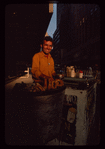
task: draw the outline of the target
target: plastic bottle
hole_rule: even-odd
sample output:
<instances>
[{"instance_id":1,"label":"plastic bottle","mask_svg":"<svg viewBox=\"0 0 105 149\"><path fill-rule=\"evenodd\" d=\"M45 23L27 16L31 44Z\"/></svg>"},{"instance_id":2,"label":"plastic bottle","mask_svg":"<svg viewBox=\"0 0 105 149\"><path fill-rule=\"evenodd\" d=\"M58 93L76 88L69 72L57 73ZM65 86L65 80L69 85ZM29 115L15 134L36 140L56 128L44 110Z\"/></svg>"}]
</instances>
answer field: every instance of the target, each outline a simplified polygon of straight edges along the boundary
<instances>
[{"instance_id":1,"label":"plastic bottle","mask_svg":"<svg viewBox=\"0 0 105 149\"><path fill-rule=\"evenodd\" d=\"M71 77L75 77L75 72L74 67L72 67L71 72Z\"/></svg>"},{"instance_id":2,"label":"plastic bottle","mask_svg":"<svg viewBox=\"0 0 105 149\"><path fill-rule=\"evenodd\" d=\"M79 73L79 78L83 78L83 71L80 70Z\"/></svg>"}]
</instances>

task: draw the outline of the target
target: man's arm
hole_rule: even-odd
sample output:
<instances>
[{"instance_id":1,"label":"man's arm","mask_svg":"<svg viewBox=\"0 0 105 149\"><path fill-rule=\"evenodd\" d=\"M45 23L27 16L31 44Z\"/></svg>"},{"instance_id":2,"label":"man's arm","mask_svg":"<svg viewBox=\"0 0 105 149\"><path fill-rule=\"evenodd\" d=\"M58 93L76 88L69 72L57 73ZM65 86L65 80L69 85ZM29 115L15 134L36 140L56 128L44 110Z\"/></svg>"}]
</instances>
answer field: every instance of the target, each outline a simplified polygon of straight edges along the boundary
<instances>
[{"instance_id":1,"label":"man's arm","mask_svg":"<svg viewBox=\"0 0 105 149\"><path fill-rule=\"evenodd\" d=\"M52 57L53 68L52 72L52 76L55 76L56 74L54 67L54 61Z\"/></svg>"},{"instance_id":2,"label":"man's arm","mask_svg":"<svg viewBox=\"0 0 105 149\"><path fill-rule=\"evenodd\" d=\"M37 79L39 79L39 76L42 75L41 71L39 69L39 55L37 54L35 54L32 59L32 70L31 68L32 76L35 77Z\"/></svg>"},{"instance_id":3,"label":"man's arm","mask_svg":"<svg viewBox=\"0 0 105 149\"><path fill-rule=\"evenodd\" d=\"M54 59L53 61L53 65L52 76L54 79L57 78L57 75L54 68ZM53 58L52 57L52 59L53 59Z\"/></svg>"},{"instance_id":4,"label":"man's arm","mask_svg":"<svg viewBox=\"0 0 105 149\"><path fill-rule=\"evenodd\" d=\"M60 79L64 77L64 75L63 74L57 75L54 68L54 59L53 61L53 68L52 77L55 79L60 78Z\"/></svg>"}]
</instances>

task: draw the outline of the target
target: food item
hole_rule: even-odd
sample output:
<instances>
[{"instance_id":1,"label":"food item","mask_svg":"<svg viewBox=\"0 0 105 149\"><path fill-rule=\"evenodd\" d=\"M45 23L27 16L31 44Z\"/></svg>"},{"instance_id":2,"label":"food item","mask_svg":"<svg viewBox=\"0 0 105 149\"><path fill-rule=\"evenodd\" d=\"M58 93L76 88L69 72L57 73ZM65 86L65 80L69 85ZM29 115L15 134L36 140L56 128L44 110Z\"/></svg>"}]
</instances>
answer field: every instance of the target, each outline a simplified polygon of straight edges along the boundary
<instances>
[{"instance_id":1,"label":"food item","mask_svg":"<svg viewBox=\"0 0 105 149\"><path fill-rule=\"evenodd\" d=\"M64 84L62 80L58 79L56 79L55 82L57 86L63 86Z\"/></svg>"},{"instance_id":2,"label":"food item","mask_svg":"<svg viewBox=\"0 0 105 149\"><path fill-rule=\"evenodd\" d=\"M36 85L41 91L45 91L45 88L40 85L39 83L36 83Z\"/></svg>"},{"instance_id":3,"label":"food item","mask_svg":"<svg viewBox=\"0 0 105 149\"><path fill-rule=\"evenodd\" d=\"M33 92L36 92L38 90L34 89Z\"/></svg>"},{"instance_id":4,"label":"food item","mask_svg":"<svg viewBox=\"0 0 105 149\"><path fill-rule=\"evenodd\" d=\"M44 91L47 90L47 89L50 90L50 89L56 89L57 87L63 86L65 84L63 82L61 79L56 79L54 80L55 79L49 78L47 79L47 78L44 79L44 86L41 85L39 82L34 83L36 84L31 86L31 88L29 89L30 92L40 92L40 91ZM47 81L49 81L47 82ZM48 83L48 84L47 83ZM47 86L48 85L48 86Z\"/></svg>"},{"instance_id":5,"label":"food item","mask_svg":"<svg viewBox=\"0 0 105 149\"><path fill-rule=\"evenodd\" d=\"M54 81L52 81L52 89L56 89L57 87L57 83Z\"/></svg>"},{"instance_id":6,"label":"food item","mask_svg":"<svg viewBox=\"0 0 105 149\"><path fill-rule=\"evenodd\" d=\"M48 89L49 91L52 87L52 82L50 78L48 80Z\"/></svg>"},{"instance_id":7,"label":"food item","mask_svg":"<svg viewBox=\"0 0 105 149\"><path fill-rule=\"evenodd\" d=\"M35 87L36 91L38 91L39 93L40 89L36 86Z\"/></svg>"}]
</instances>

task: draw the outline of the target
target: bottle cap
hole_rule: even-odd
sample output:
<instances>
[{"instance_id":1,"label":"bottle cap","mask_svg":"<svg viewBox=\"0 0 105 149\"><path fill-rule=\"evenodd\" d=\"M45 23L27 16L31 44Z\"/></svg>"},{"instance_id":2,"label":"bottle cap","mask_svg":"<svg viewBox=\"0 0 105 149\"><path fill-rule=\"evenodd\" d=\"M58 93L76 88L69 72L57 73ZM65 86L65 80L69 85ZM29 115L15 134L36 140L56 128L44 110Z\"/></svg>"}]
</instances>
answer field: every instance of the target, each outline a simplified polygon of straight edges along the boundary
<instances>
[{"instance_id":1,"label":"bottle cap","mask_svg":"<svg viewBox=\"0 0 105 149\"><path fill-rule=\"evenodd\" d=\"M79 73L83 73L84 72L80 70Z\"/></svg>"}]
</instances>

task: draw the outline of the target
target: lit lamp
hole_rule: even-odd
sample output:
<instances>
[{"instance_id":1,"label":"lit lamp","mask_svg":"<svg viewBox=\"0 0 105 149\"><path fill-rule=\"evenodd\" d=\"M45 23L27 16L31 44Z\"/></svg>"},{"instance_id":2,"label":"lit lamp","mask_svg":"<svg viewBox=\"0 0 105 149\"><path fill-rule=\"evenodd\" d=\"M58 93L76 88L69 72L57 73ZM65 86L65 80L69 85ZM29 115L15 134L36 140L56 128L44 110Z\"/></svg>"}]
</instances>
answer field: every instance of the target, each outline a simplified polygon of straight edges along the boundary
<instances>
[{"instance_id":1,"label":"lit lamp","mask_svg":"<svg viewBox=\"0 0 105 149\"><path fill-rule=\"evenodd\" d=\"M29 75L29 67L27 67L27 70L23 71L28 73L26 74L28 79Z\"/></svg>"},{"instance_id":2,"label":"lit lamp","mask_svg":"<svg viewBox=\"0 0 105 149\"><path fill-rule=\"evenodd\" d=\"M22 76L19 78L28 78L29 76L29 67L26 68L28 69L23 72L27 72L26 76Z\"/></svg>"}]
</instances>

